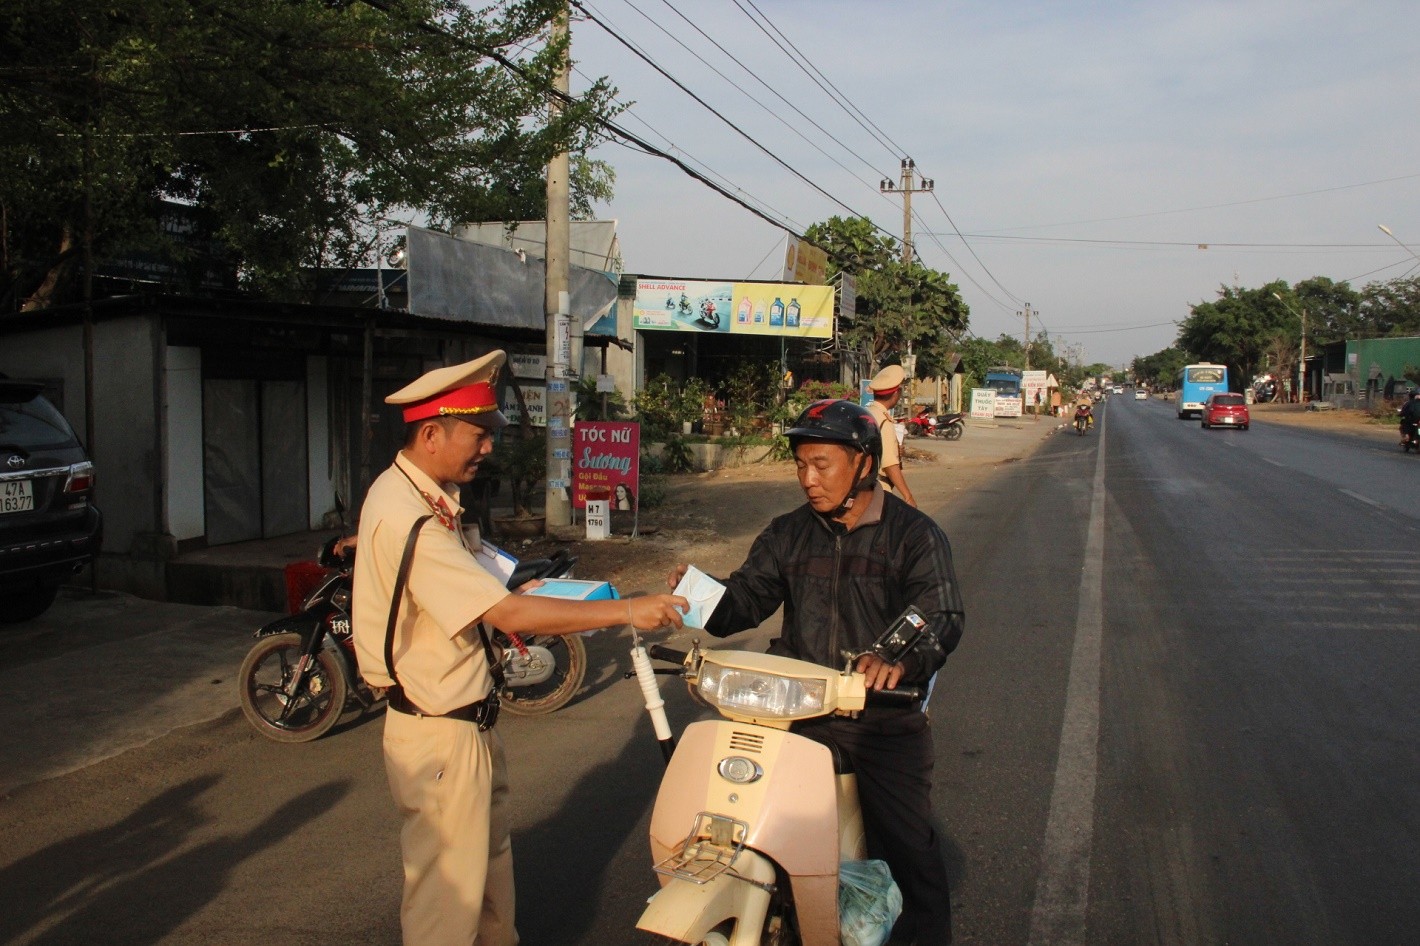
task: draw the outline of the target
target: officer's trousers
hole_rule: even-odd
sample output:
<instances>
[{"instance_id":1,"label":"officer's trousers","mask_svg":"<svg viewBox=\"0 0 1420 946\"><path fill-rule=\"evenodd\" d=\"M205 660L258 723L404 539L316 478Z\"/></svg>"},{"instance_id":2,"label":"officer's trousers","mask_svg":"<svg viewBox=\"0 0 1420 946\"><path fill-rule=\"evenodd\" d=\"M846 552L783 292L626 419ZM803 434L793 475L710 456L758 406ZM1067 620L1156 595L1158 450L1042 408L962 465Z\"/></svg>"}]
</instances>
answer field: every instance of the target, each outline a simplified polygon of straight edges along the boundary
<instances>
[{"instance_id":1,"label":"officer's trousers","mask_svg":"<svg viewBox=\"0 0 1420 946\"><path fill-rule=\"evenodd\" d=\"M475 723L444 718L419 717L390 710L386 715L383 749L392 796L402 815L401 842L405 877L400 921L406 946L516 946L518 938L514 925L515 908L507 776L501 741L494 730L480 732Z\"/></svg>"}]
</instances>

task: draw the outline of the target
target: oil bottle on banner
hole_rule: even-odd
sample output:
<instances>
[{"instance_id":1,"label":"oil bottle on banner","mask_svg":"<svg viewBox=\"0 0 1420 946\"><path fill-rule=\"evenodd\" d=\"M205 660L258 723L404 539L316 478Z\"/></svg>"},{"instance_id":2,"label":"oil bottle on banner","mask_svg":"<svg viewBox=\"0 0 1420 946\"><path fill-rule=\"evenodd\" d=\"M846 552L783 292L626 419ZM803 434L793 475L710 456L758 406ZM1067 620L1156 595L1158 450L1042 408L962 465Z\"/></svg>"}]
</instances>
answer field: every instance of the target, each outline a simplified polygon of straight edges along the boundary
<instances>
[{"instance_id":1,"label":"oil bottle on banner","mask_svg":"<svg viewBox=\"0 0 1420 946\"><path fill-rule=\"evenodd\" d=\"M785 306L780 297L776 297L770 307L769 324L772 327L783 327L784 322Z\"/></svg>"},{"instance_id":2,"label":"oil bottle on banner","mask_svg":"<svg viewBox=\"0 0 1420 946\"><path fill-rule=\"evenodd\" d=\"M798 328L800 324L801 308L797 298L792 298L787 308L786 321L786 326L790 328Z\"/></svg>"},{"instance_id":3,"label":"oil bottle on banner","mask_svg":"<svg viewBox=\"0 0 1420 946\"><path fill-rule=\"evenodd\" d=\"M765 319L765 309L762 301L755 302L753 321L757 324L762 324Z\"/></svg>"},{"instance_id":4,"label":"oil bottle on banner","mask_svg":"<svg viewBox=\"0 0 1420 946\"><path fill-rule=\"evenodd\" d=\"M752 308L752 303L749 297L745 296L738 307L736 321L741 324L748 324Z\"/></svg>"}]
</instances>

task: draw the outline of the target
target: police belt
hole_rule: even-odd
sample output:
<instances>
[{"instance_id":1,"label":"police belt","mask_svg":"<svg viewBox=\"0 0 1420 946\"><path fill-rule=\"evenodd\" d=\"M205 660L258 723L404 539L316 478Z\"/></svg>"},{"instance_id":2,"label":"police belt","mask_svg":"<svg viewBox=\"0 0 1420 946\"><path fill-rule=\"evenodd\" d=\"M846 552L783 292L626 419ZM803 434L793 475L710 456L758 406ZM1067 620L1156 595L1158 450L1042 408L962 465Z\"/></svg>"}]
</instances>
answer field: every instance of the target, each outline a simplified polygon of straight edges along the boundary
<instances>
[{"instance_id":1,"label":"police belt","mask_svg":"<svg viewBox=\"0 0 1420 946\"><path fill-rule=\"evenodd\" d=\"M407 697L401 686L395 685L387 691L388 707L402 713L419 717L448 718L475 723L480 731L486 731L494 727L499 714L500 701L496 692L490 692L485 699L463 706L442 714L427 713Z\"/></svg>"}]
</instances>

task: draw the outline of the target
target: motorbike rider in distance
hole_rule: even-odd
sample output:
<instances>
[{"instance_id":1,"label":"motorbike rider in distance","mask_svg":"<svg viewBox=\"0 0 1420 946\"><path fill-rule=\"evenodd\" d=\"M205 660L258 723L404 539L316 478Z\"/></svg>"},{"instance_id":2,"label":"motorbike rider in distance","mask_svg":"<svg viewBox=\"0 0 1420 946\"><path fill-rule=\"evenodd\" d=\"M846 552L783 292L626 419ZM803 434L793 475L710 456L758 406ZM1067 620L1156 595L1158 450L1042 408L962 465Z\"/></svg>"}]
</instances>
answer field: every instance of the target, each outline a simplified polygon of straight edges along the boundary
<instances>
[{"instance_id":1,"label":"motorbike rider in distance","mask_svg":"<svg viewBox=\"0 0 1420 946\"><path fill-rule=\"evenodd\" d=\"M705 631L720 638L757 626L783 605L782 634L770 644L769 652L841 670L848 656L873 690L927 685L960 639L965 619L946 536L931 518L884 489L878 478L883 436L869 411L851 402L827 400L810 404L787 433L807 503L774 519L755 540L745 562L724 582L726 592L706 623ZM949 889L931 809L932 738L927 716L920 707L870 707L857 717L818 718L793 725L793 731L826 745L856 771L869 857L886 861L903 894L904 911L894 935L925 945L950 942ZM869 652L875 640L911 604L929 620L928 630L899 663L888 663ZM681 564L667 577L672 587L678 584L686 568Z\"/></svg>"},{"instance_id":2,"label":"motorbike rider in distance","mask_svg":"<svg viewBox=\"0 0 1420 946\"><path fill-rule=\"evenodd\" d=\"M1082 399L1077 405L1075 413L1075 419L1077 423L1083 418L1087 428L1092 427L1094 418L1091 404L1088 400Z\"/></svg>"},{"instance_id":3,"label":"motorbike rider in distance","mask_svg":"<svg viewBox=\"0 0 1420 946\"><path fill-rule=\"evenodd\" d=\"M1417 434L1417 430L1420 430L1420 389L1412 389L1406 403L1399 409L1400 419L1401 443L1403 445Z\"/></svg>"}]
</instances>

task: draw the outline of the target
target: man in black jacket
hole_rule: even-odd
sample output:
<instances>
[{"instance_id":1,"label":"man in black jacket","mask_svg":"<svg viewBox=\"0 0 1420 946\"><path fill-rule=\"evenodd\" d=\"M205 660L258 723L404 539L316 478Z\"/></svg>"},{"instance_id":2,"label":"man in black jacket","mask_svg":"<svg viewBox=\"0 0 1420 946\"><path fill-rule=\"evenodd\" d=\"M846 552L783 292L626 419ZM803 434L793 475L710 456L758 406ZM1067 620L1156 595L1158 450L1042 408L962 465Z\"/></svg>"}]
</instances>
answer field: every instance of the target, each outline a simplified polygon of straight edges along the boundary
<instances>
[{"instance_id":1,"label":"man in black jacket","mask_svg":"<svg viewBox=\"0 0 1420 946\"><path fill-rule=\"evenodd\" d=\"M1415 389L1410 392L1408 400L1399 410L1400 419L1401 445L1404 446L1407 442L1420 428L1420 389Z\"/></svg>"},{"instance_id":2,"label":"man in black jacket","mask_svg":"<svg viewBox=\"0 0 1420 946\"><path fill-rule=\"evenodd\" d=\"M724 582L727 591L707 622L706 631L720 638L758 625L783 605L783 632L769 651L839 669L851 658L874 689L927 685L962 636L964 617L947 538L932 519L881 488L877 477L883 437L869 412L848 401L818 401L808 407L788 432L806 504L772 521L756 539L745 562ZM949 890L931 809L932 739L924 708L874 707L854 719L836 717L797 724L795 731L826 744L851 762L857 777L870 857L886 860L904 896L904 911L894 935L921 946L951 942ZM928 631L899 663L887 663L869 651L875 641L910 604L929 619ZM682 564L668 576L673 588L686 570Z\"/></svg>"}]
</instances>

